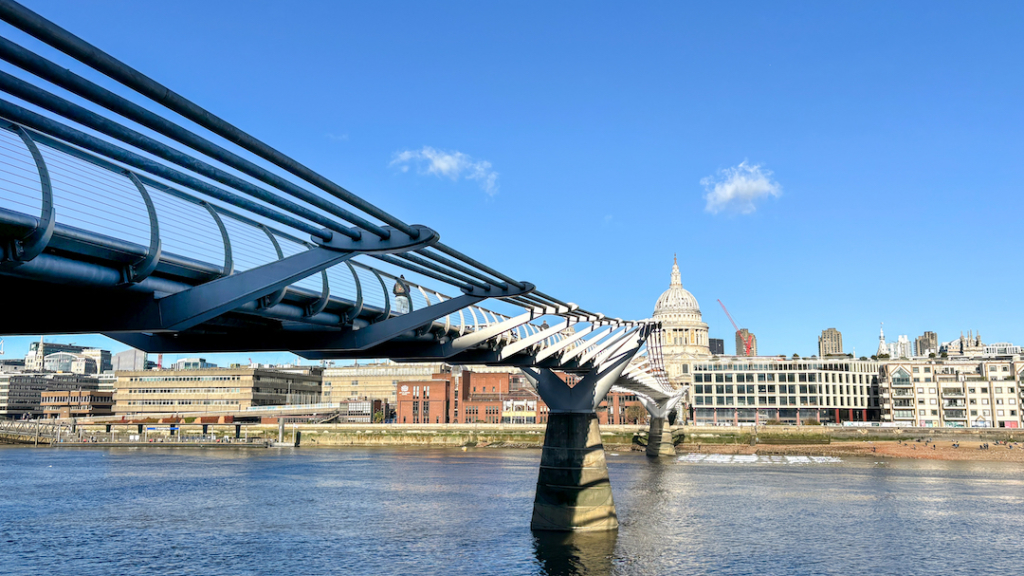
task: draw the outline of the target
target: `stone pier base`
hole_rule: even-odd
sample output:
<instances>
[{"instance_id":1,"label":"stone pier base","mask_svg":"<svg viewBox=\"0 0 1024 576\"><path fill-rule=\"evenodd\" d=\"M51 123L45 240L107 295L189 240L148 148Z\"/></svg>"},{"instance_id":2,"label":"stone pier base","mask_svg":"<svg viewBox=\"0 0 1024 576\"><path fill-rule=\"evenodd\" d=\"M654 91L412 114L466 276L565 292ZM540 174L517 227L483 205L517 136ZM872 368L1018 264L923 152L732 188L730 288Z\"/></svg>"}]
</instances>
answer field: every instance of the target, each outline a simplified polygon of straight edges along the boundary
<instances>
[{"instance_id":1,"label":"stone pier base","mask_svg":"<svg viewBox=\"0 0 1024 576\"><path fill-rule=\"evenodd\" d=\"M650 457L675 456L676 452L674 446L671 429L666 418L651 418L648 442L646 450L646 455Z\"/></svg>"},{"instance_id":2,"label":"stone pier base","mask_svg":"<svg viewBox=\"0 0 1024 576\"><path fill-rule=\"evenodd\" d=\"M596 531L617 529L618 524L597 417L595 413L550 413L546 429L535 499L531 529L554 531Z\"/></svg>"}]
</instances>

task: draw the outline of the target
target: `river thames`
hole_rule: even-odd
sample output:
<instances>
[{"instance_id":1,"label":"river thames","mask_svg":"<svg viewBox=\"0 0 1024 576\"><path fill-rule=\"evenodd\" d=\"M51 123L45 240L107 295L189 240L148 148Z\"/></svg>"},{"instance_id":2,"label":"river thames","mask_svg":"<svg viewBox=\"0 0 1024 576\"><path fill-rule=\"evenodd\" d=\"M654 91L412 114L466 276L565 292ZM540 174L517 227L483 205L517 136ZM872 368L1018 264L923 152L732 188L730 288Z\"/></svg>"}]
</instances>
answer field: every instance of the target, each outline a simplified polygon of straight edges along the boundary
<instances>
[{"instance_id":1,"label":"river thames","mask_svg":"<svg viewBox=\"0 0 1024 576\"><path fill-rule=\"evenodd\" d=\"M808 574L1019 574L1024 556L1024 465L1001 463L850 459L837 463L652 462L639 453L609 454L609 469L621 526L617 533L568 535L531 533L529 525L540 451L534 450L367 449L203 450L189 449L34 449L0 447L0 569L5 574L503 574L719 574L723 575Z\"/></svg>"}]
</instances>

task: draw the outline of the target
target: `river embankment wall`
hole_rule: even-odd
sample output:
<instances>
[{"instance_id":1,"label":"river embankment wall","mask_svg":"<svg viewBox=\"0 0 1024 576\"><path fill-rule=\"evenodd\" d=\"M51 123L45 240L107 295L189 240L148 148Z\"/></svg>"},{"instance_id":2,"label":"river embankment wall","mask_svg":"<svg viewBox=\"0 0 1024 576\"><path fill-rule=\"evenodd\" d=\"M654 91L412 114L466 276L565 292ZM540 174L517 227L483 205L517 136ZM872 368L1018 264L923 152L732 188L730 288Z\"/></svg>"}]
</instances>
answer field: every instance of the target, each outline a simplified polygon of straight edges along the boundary
<instances>
[{"instance_id":1,"label":"river embankment wall","mask_svg":"<svg viewBox=\"0 0 1024 576\"><path fill-rule=\"evenodd\" d=\"M285 439L292 439L296 431L301 432L302 446L416 446L437 447L492 446L539 448L543 444L545 425L457 424L286 424ZM676 426L672 431L674 444L745 444L770 445L819 444L872 441L876 442L925 440L973 442L1024 441L1024 430L993 428L929 428L792 426L729 427L724 426ZM601 427L602 442L609 448L638 447L646 446L648 429L646 425L606 425ZM243 425L247 438L277 439L279 431L278 425ZM234 425L209 425L210 433L226 435L234 433ZM188 435L190 431L183 429L182 433Z\"/></svg>"},{"instance_id":2,"label":"river embankment wall","mask_svg":"<svg viewBox=\"0 0 1024 576\"><path fill-rule=\"evenodd\" d=\"M543 444L545 425L452 424L287 424L284 436L286 441L293 439L296 432L300 432L302 446L413 446L434 447L491 446L529 448L540 448ZM676 426L672 431L675 445L808 445L850 442L872 442L929 440L971 442L1024 441L1024 430L988 428L957 429L953 428L933 428L781 426L742 427L711 426ZM647 446L647 425L601 426L601 438L606 447L613 450L638 449ZM247 425L241 426L247 439L277 440L279 433L278 425ZM84 435L94 434L94 441L121 441L120 434L111 437L102 426L81 425ZM221 437L232 437L236 426L210 424L207 433ZM199 427L189 428L182 426L178 433L186 437L199 434ZM147 437L160 438L170 434L160 426Z\"/></svg>"}]
</instances>

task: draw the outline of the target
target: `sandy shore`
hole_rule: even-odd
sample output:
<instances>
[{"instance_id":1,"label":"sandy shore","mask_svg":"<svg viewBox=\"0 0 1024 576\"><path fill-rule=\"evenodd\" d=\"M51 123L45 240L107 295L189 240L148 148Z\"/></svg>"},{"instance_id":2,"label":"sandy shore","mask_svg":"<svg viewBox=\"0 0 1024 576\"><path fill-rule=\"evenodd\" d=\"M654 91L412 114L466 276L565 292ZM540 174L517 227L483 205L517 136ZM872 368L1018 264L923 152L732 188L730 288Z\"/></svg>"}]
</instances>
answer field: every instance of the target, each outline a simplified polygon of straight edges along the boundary
<instances>
[{"instance_id":1,"label":"sandy shore","mask_svg":"<svg viewBox=\"0 0 1024 576\"><path fill-rule=\"evenodd\" d=\"M987 450L979 449L979 443L961 443L959 448L954 448L952 441L938 441L933 443L915 442L877 441L879 442L836 442L824 445L728 445L712 444L708 445L682 444L675 446L678 453L758 454L765 455L812 455L835 456L882 456L898 458L909 458L943 460L1024 462L1024 444L996 445L990 442Z\"/></svg>"}]
</instances>

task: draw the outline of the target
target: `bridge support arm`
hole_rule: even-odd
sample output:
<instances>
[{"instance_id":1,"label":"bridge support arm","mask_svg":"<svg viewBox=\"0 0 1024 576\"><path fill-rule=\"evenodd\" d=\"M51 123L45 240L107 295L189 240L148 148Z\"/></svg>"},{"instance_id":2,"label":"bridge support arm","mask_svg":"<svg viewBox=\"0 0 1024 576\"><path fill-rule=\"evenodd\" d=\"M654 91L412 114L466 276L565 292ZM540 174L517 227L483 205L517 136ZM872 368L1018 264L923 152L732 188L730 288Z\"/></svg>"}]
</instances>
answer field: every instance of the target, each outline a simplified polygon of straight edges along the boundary
<instances>
[{"instance_id":1,"label":"bridge support arm","mask_svg":"<svg viewBox=\"0 0 1024 576\"><path fill-rule=\"evenodd\" d=\"M531 528L544 531L600 531L617 529L618 523L597 416L595 410L641 346L644 340L639 339L636 346L616 355L584 376L582 380L570 389L551 369L524 368L523 372L534 385L549 409L549 413L537 484Z\"/></svg>"},{"instance_id":2,"label":"bridge support arm","mask_svg":"<svg viewBox=\"0 0 1024 576\"><path fill-rule=\"evenodd\" d=\"M646 452L647 457L674 457L676 453L672 436L672 431L668 421L668 416L670 412L679 402L686 390L679 390L667 399L659 402L640 394L636 396L649 413L650 419L648 441Z\"/></svg>"}]
</instances>

